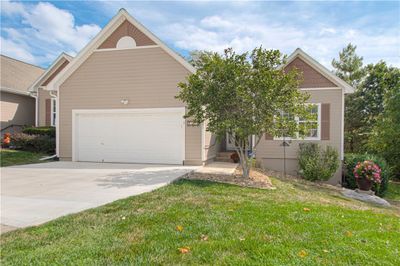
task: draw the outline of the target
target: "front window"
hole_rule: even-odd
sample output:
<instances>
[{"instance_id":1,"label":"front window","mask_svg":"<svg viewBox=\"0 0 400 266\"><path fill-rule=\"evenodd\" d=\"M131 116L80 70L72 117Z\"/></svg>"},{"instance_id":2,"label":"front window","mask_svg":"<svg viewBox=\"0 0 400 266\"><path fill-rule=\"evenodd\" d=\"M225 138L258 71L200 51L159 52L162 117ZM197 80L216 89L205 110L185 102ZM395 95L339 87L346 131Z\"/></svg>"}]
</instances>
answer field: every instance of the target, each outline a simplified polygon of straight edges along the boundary
<instances>
[{"instance_id":1,"label":"front window","mask_svg":"<svg viewBox=\"0 0 400 266\"><path fill-rule=\"evenodd\" d=\"M51 126L55 126L56 124L56 99L54 98L52 98L51 105Z\"/></svg>"},{"instance_id":2,"label":"front window","mask_svg":"<svg viewBox=\"0 0 400 266\"><path fill-rule=\"evenodd\" d=\"M319 140L320 138L320 125L321 105L318 103L312 103L308 104L311 105L310 112L312 115L313 119L311 120L307 120L303 118L299 117L294 118L300 126L300 124L305 124L309 125L307 130L303 135L305 140ZM283 133L281 136L274 137L274 140L283 140L283 138L288 139L304 139L300 137L298 133L297 133L295 137L286 136L285 137ZM285 116L288 114L282 114Z\"/></svg>"},{"instance_id":3,"label":"front window","mask_svg":"<svg viewBox=\"0 0 400 266\"><path fill-rule=\"evenodd\" d=\"M299 117L298 122L300 124L308 124L308 129L306 133L305 131L304 138L307 139L319 139L319 123L320 109L320 105L318 104L312 104L310 111L310 112L314 118L313 120L306 120Z\"/></svg>"}]
</instances>

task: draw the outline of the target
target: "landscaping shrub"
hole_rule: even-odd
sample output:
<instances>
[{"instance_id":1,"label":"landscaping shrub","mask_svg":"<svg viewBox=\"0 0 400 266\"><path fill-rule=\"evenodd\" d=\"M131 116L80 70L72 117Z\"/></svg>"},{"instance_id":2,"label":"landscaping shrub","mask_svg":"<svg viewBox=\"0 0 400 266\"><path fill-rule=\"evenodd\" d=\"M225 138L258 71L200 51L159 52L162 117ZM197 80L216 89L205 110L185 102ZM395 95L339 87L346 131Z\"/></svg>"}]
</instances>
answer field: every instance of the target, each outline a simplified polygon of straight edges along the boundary
<instances>
[{"instance_id":1,"label":"landscaping shrub","mask_svg":"<svg viewBox=\"0 0 400 266\"><path fill-rule=\"evenodd\" d=\"M18 133L11 136L11 146L13 146L17 149L34 152L52 154L55 152L55 138L47 135L31 135L23 133Z\"/></svg>"},{"instance_id":2,"label":"landscaping shrub","mask_svg":"<svg viewBox=\"0 0 400 266\"><path fill-rule=\"evenodd\" d=\"M343 186L347 188L353 189L357 188L357 186L353 171L358 162L363 162L369 160L373 162L379 166L381 170L381 184L374 184L372 190L376 192L374 193L379 196L384 196L387 190L390 174L390 170L385 160L381 157L375 155L367 154L355 154L349 153L344 155L344 179Z\"/></svg>"},{"instance_id":3,"label":"landscaping shrub","mask_svg":"<svg viewBox=\"0 0 400 266\"><path fill-rule=\"evenodd\" d=\"M338 153L333 147L327 146L326 149L321 148L319 144L313 143L301 143L300 146L298 156L299 167L300 171L300 175L304 178L311 181L322 180L327 180L333 176L337 169L339 165L339 158Z\"/></svg>"},{"instance_id":4,"label":"landscaping shrub","mask_svg":"<svg viewBox=\"0 0 400 266\"><path fill-rule=\"evenodd\" d=\"M55 137L56 133L55 127L25 127L22 132L29 135L42 135L46 136Z\"/></svg>"}]
</instances>

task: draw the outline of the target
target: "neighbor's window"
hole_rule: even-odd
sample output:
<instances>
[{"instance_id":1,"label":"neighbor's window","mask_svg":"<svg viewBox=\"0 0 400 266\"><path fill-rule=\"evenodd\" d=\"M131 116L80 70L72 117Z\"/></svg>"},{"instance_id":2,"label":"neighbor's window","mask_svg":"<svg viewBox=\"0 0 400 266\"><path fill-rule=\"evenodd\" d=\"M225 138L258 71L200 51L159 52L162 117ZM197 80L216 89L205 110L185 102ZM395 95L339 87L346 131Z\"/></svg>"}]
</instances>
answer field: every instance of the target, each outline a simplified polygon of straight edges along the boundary
<instances>
[{"instance_id":1,"label":"neighbor's window","mask_svg":"<svg viewBox=\"0 0 400 266\"><path fill-rule=\"evenodd\" d=\"M55 126L56 124L56 99L54 98L52 98L51 105L51 126Z\"/></svg>"},{"instance_id":2,"label":"neighbor's window","mask_svg":"<svg viewBox=\"0 0 400 266\"><path fill-rule=\"evenodd\" d=\"M299 134L295 134L297 135L297 137L283 136L278 136L274 137L274 140L282 140L283 138L288 139L298 139L300 140L304 138L306 140L319 140L320 138L320 125L321 105L318 103L313 103L312 102L310 110L311 114L313 114L314 119L310 120L307 120L300 117L296 117L295 120L300 124L308 124L309 128L303 137L303 138L299 137ZM285 112L284 116L289 116Z\"/></svg>"}]
</instances>

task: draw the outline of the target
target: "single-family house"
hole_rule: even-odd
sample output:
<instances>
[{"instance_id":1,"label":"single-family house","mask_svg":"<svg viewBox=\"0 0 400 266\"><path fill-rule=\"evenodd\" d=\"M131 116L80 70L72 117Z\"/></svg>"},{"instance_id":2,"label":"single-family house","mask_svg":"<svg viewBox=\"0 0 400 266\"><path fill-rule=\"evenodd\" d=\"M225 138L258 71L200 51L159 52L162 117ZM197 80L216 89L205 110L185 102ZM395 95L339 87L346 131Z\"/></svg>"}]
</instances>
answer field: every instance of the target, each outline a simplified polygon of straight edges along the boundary
<instances>
[{"instance_id":1,"label":"single-family house","mask_svg":"<svg viewBox=\"0 0 400 266\"><path fill-rule=\"evenodd\" d=\"M220 152L233 150L228 140L218 141L214 135L206 130L206 124L196 125L189 119L182 118L187 110L184 103L175 98L179 91L177 84L196 71L194 67L166 45L156 36L123 9L73 58L68 58L68 63L55 62L54 66L46 76L53 76L49 82L39 82L32 87L33 92L40 88L54 99L50 122L55 121L57 140L57 154L61 160L97 162L177 164L199 165L215 160ZM314 105L313 112L317 113L316 126L305 139L291 139L283 146L281 137L264 136L256 150L256 159L262 166L281 171L285 162L288 173L296 172L297 168L297 149L300 142L314 142L335 147L343 159L343 132L344 94L352 92L352 88L300 49L297 49L289 58L285 68L297 67L303 73L303 80L299 89L311 95L310 103ZM39 93L38 122L41 126L43 118L48 124L46 102ZM340 183L341 168L338 170L330 183ZM59 72L57 66L63 67Z\"/></svg>"}]
</instances>

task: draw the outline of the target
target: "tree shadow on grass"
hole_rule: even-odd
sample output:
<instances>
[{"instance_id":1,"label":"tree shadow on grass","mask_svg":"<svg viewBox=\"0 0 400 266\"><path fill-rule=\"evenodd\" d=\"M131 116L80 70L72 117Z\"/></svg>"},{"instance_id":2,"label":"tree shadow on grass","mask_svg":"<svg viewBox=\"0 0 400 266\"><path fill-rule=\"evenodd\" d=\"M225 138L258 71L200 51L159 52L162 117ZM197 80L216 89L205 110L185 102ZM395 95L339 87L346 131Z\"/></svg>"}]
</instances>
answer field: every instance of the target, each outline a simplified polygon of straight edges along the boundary
<instances>
[{"instance_id":1,"label":"tree shadow on grass","mask_svg":"<svg viewBox=\"0 0 400 266\"><path fill-rule=\"evenodd\" d=\"M143 171L125 171L117 173L107 175L106 177L96 180L99 186L103 186L108 188L113 187L119 188L123 188L135 186L148 186L161 185L170 183L181 176L185 175L188 170L176 168L178 169L166 169L150 171L151 170Z\"/></svg>"}]
</instances>

